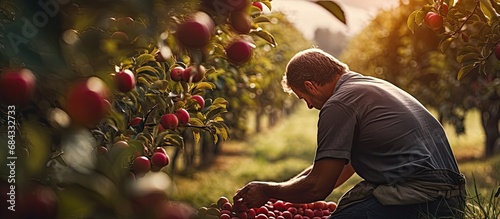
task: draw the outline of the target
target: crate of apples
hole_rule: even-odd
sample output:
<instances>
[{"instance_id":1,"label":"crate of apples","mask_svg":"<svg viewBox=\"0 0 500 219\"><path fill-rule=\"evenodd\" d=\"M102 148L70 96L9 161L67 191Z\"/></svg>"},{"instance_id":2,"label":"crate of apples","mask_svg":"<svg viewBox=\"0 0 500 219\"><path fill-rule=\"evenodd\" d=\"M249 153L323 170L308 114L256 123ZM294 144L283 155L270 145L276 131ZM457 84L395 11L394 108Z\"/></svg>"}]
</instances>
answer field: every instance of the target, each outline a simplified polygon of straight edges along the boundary
<instances>
[{"instance_id":1,"label":"crate of apples","mask_svg":"<svg viewBox=\"0 0 500 219\"><path fill-rule=\"evenodd\" d=\"M292 203L279 200L270 200L263 206L256 208L248 208L241 203L241 200L237 200L232 204L227 197L221 196L216 203L213 204L208 207L201 207L198 211L198 216L201 218L224 219L325 219L329 217L332 212L333 214L338 205L334 202L318 201L310 203Z\"/></svg>"}]
</instances>

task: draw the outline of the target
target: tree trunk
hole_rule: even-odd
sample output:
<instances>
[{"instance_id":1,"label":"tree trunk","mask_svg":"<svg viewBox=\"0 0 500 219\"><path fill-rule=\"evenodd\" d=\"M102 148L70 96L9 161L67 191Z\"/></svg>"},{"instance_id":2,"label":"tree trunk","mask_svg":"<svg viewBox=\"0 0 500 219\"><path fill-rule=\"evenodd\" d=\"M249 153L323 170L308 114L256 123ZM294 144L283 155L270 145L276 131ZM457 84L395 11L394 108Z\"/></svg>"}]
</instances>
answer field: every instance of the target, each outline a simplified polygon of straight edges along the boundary
<instances>
[{"instance_id":1,"label":"tree trunk","mask_svg":"<svg viewBox=\"0 0 500 219\"><path fill-rule=\"evenodd\" d=\"M500 119L500 115L499 104L495 101L487 101L491 104L485 104L485 107L481 108L481 112L482 124L484 131L486 139L485 140L485 146L484 157L489 157L495 154L495 144L497 140L500 136L498 123Z\"/></svg>"},{"instance_id":2,"label":"tree trunk","mask_svg":"<svg viewBox=\"0 0 500 219\"><path fill-rule=\"evenodd\" d=\"M261 117L262 117L261 115L263 114L263 110L261 108L257 108L255 116L255 133L260 133L261 129Z\"/></svg>"}]
</instances>

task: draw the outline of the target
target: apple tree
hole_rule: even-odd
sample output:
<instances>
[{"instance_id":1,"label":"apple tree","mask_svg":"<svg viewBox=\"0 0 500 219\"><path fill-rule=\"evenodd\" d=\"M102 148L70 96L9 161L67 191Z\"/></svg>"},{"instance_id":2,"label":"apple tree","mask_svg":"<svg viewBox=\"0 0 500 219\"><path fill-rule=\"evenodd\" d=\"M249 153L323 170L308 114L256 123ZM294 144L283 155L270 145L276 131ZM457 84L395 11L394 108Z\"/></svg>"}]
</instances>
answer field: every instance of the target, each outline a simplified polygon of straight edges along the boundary
<instances>
[{"instance_id":1,"label":"apple tree","mask_svg":"<svg viewBox=\"0 0 500 219\"><path fill-rule=\"evenodd\" d=\"M0 211L9 218L101 217L108 218L145 218L173 217L173 213L186 215L194 212L189 207L169 200L165 192L169 180L166 167L172 162L169 155L171 148L184 148L184 132L191 132L195 143L204 135L212 136L212 141L229 138L229 129L223 116L227 111L228 100L218 96L206 97L217 88L216 80L225 72L219 71L231 61L243 65L247 59L233 59L225 45L238 39L250 46L251 40L262 40L275 47L273 36L255 24L266 19L257 5L271 7L270 1L263 0L256 4L249 0L159 1L110 1L104 0L82 1L78 0L64 1L49 0L36 2L16 0L0 2L0 40L1 54L0 61L1 140L9 145L0 149L0 160L4 168L0 168L2 197L10 205ZM214 59L223 64L214 64Z\"/></svg>"}]
</instances>

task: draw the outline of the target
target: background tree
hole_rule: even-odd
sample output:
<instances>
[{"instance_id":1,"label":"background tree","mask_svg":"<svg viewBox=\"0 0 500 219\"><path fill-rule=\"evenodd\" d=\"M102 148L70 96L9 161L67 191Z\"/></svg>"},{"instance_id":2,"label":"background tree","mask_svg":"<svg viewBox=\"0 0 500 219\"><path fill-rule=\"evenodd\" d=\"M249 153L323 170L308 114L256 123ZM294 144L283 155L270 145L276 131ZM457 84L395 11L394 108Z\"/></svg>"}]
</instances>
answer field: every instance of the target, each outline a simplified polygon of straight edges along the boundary
<instances>
[{"instance_id":1,"label":"background tree","mask_svg":"<svg viewBox=\"0 0 500 219\"><path fill-rule=\"evenodd\" d=\"M460 80L457 79L457 73L461 69L461 65L456 59L464 47L474 39L470 38L467 42L461 39L455 40L449 44L444 54L439 48L443 43L438 33L444 33L442 29L432 29L427 25L415 25L412 30L406 26L408 16L418 9L425 5L424 1L415 0L405 4L401 3L399 7L379 13L376 17L359 35L352 39L342 58L356 71L386 79L408 91L424 104L437 110L438 118L441 122L448 122L452 124L458 134L465 132L463 121L465 116L470 110L477 109L481 112L482 122L486 136L484 156L490 156L494 154L495 143L498 138L498 111L499 101L497 93L498 61L492 57L485 61L483 69L488 69L478 74L470 74ZM427 10L435 10L433 6Z\"/></svg>"}]
</instances>

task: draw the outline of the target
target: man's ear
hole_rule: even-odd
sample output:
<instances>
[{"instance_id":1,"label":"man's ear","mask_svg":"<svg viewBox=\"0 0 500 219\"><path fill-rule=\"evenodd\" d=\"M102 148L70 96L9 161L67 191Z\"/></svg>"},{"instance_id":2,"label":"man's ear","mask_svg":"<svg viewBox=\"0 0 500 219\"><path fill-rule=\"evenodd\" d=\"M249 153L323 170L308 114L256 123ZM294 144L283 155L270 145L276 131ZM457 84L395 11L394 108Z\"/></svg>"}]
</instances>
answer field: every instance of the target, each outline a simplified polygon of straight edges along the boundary
<instances>
[{"instance_id":1,"label":"man's ear","mask_svg":"<svg viewBox=\"0 0 500 219\"><path fill-rule=\"evenodd\" d=\"M304 85L306 89L309 93L312 93L316 90L316 86L310 81L304 81Z\"/></svg>"}]
</instances>

